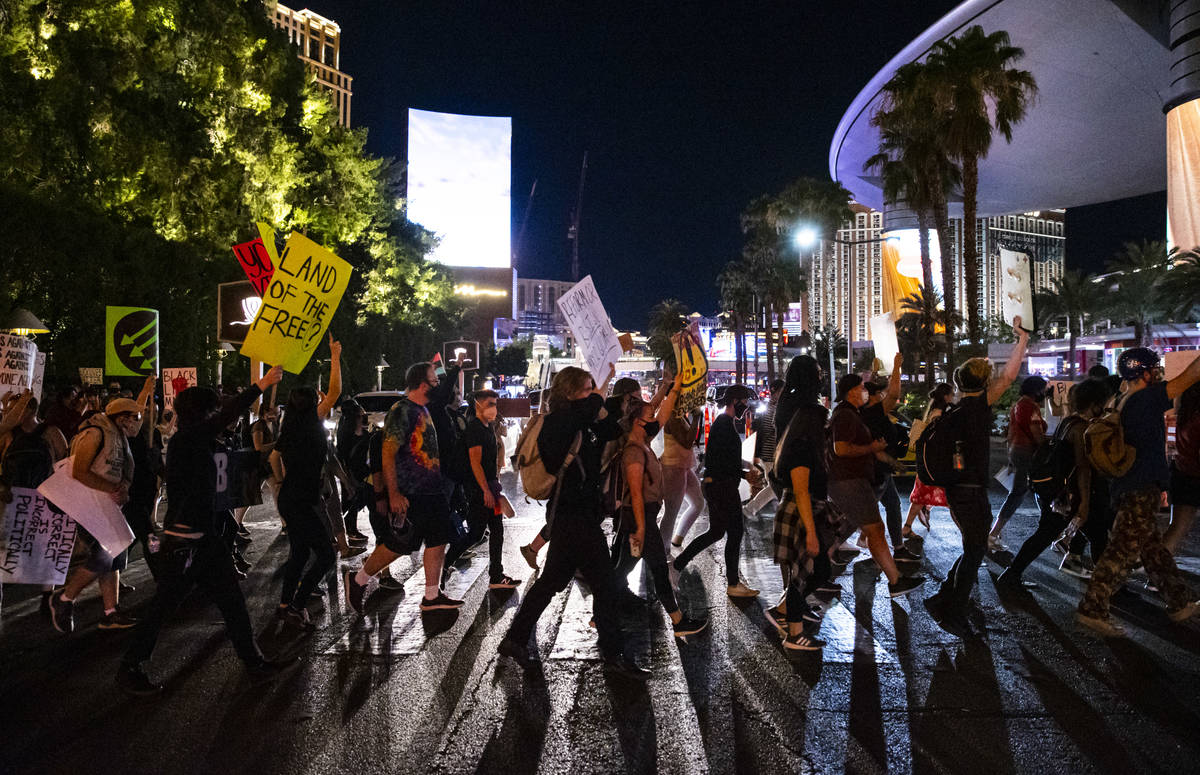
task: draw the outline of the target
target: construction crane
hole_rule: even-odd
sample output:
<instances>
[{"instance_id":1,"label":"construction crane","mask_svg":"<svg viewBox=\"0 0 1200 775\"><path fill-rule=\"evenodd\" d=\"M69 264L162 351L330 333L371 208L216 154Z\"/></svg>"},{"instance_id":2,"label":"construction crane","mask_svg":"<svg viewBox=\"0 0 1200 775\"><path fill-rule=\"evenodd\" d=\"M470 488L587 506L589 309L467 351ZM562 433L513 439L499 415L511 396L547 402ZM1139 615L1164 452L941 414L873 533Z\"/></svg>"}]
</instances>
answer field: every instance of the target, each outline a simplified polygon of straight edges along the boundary
<instances>
[{"instance_id":1,"label":"construction crane","mask_svg":"<svg viewBox=\"0 0 1200 775\"><path fill-rule=\"evenodd\" d=\"M588 155L586 150L583 157L577 201L572 216L568 232L568 238L572 243L572 280L578 283L580 274L579 255L579 233L582 202L586 176Z\"/></svg>"}]
</instances>

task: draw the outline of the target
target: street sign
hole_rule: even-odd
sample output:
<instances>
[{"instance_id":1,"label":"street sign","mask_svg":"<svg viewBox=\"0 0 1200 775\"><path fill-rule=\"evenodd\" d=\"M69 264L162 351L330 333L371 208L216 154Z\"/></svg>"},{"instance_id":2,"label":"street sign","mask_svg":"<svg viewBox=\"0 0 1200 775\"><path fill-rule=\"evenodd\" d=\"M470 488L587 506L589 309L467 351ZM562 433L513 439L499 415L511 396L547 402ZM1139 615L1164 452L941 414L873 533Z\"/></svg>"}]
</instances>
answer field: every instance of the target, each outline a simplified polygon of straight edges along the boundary
<instances>
[{"instance_id":1,"label":"street sign","mask_svg":"<svg viewBox=\"0 0 1200 775\"><path fill-rule=\"evenodd\" d=\"M145 376L159 374L159 326L158 311L153 309L109 306L106 310L106 354L105 373L110 376Z\"/></svg>"},{"instance_id":2,"label":"street sign","mask_svg":"<svg viewBox=\"0 0 1200 775\"><path fill-rule=\"evenodd\" d=\"M457 361L460 352L464 355L463 366L464 371L475 370L479 368L479 343L475 341L456 340L444 343L442 354L443 361L446 366Z\"/></svg>"},{"instance_id":3,"label":"street sign","mask_svg":"<svg viewBox=\"0 0 1200 775\"><path fill-rule=\"evenodd\" d=\"M248 330L259 310L262 300L249 280L218 284L218 318L217 337L218 341L234 344L242 344Z\"/></svg>"}]
</instances>

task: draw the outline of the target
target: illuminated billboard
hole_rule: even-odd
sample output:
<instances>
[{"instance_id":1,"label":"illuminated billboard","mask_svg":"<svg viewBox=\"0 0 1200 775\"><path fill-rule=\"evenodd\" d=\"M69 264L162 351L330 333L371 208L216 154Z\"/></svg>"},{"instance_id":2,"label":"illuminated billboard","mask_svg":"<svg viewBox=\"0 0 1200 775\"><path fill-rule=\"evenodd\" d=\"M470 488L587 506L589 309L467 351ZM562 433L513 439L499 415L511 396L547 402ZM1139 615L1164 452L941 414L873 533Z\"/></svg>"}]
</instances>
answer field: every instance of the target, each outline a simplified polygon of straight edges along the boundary
<instances>
[{"instance_id":1,"label":"illuminated billboard","mask_svg":"<svg viewBox=\"0 0 1200 775\"><path fill-rule=\"evenodd\" d=\"M430 257L447 266L508 268L511 256L510 235L511 143L512 118L449 114L410 109L408 113L408 155L407 178L408 218L437 234L441 241Z\"/></svg>"}]
</instances>

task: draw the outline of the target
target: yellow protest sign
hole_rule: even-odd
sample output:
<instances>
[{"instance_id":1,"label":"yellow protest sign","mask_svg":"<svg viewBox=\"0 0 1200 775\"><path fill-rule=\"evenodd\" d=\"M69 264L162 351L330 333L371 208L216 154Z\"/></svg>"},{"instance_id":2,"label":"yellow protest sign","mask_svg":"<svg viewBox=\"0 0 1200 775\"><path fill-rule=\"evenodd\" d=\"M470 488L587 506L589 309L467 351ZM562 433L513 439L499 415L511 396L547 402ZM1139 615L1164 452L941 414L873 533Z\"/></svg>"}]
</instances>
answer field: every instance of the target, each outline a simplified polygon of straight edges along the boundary
<instances>
[{"instance_id":1,"label":"yellow protest sign","mask_svg":"<svg viewBox=\"0 0 1200 775\"><path fill-rule=\"evenodd\" d=\"M267 364L280 364L287 372L298 373L303 370L328 327L346 289L352 269L350 265L323 247L294 231L289 235L257 314L251 325L241 349L242 355Z\"/></svg>"}]
</instances>

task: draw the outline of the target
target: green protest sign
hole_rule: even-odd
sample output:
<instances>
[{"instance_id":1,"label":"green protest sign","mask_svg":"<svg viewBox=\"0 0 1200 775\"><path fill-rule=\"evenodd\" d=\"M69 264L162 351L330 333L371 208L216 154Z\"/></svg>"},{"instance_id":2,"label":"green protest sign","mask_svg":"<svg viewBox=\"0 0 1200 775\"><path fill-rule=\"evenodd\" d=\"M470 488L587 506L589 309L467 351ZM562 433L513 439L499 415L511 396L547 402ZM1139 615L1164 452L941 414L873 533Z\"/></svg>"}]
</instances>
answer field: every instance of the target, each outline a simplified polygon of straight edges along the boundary
<instances>
[{"instance_id":1,"label":"green protest sign","mask_svg":"<svg viewBox=\"0 0 1200 775\"><path fill-rule=\"evenodd\" d=\"M145 376L159 374L159 331L157 310L145 308L108 306L106 310L106 349L105 374L112 376Z\"/></svg>"}]
</instances>

